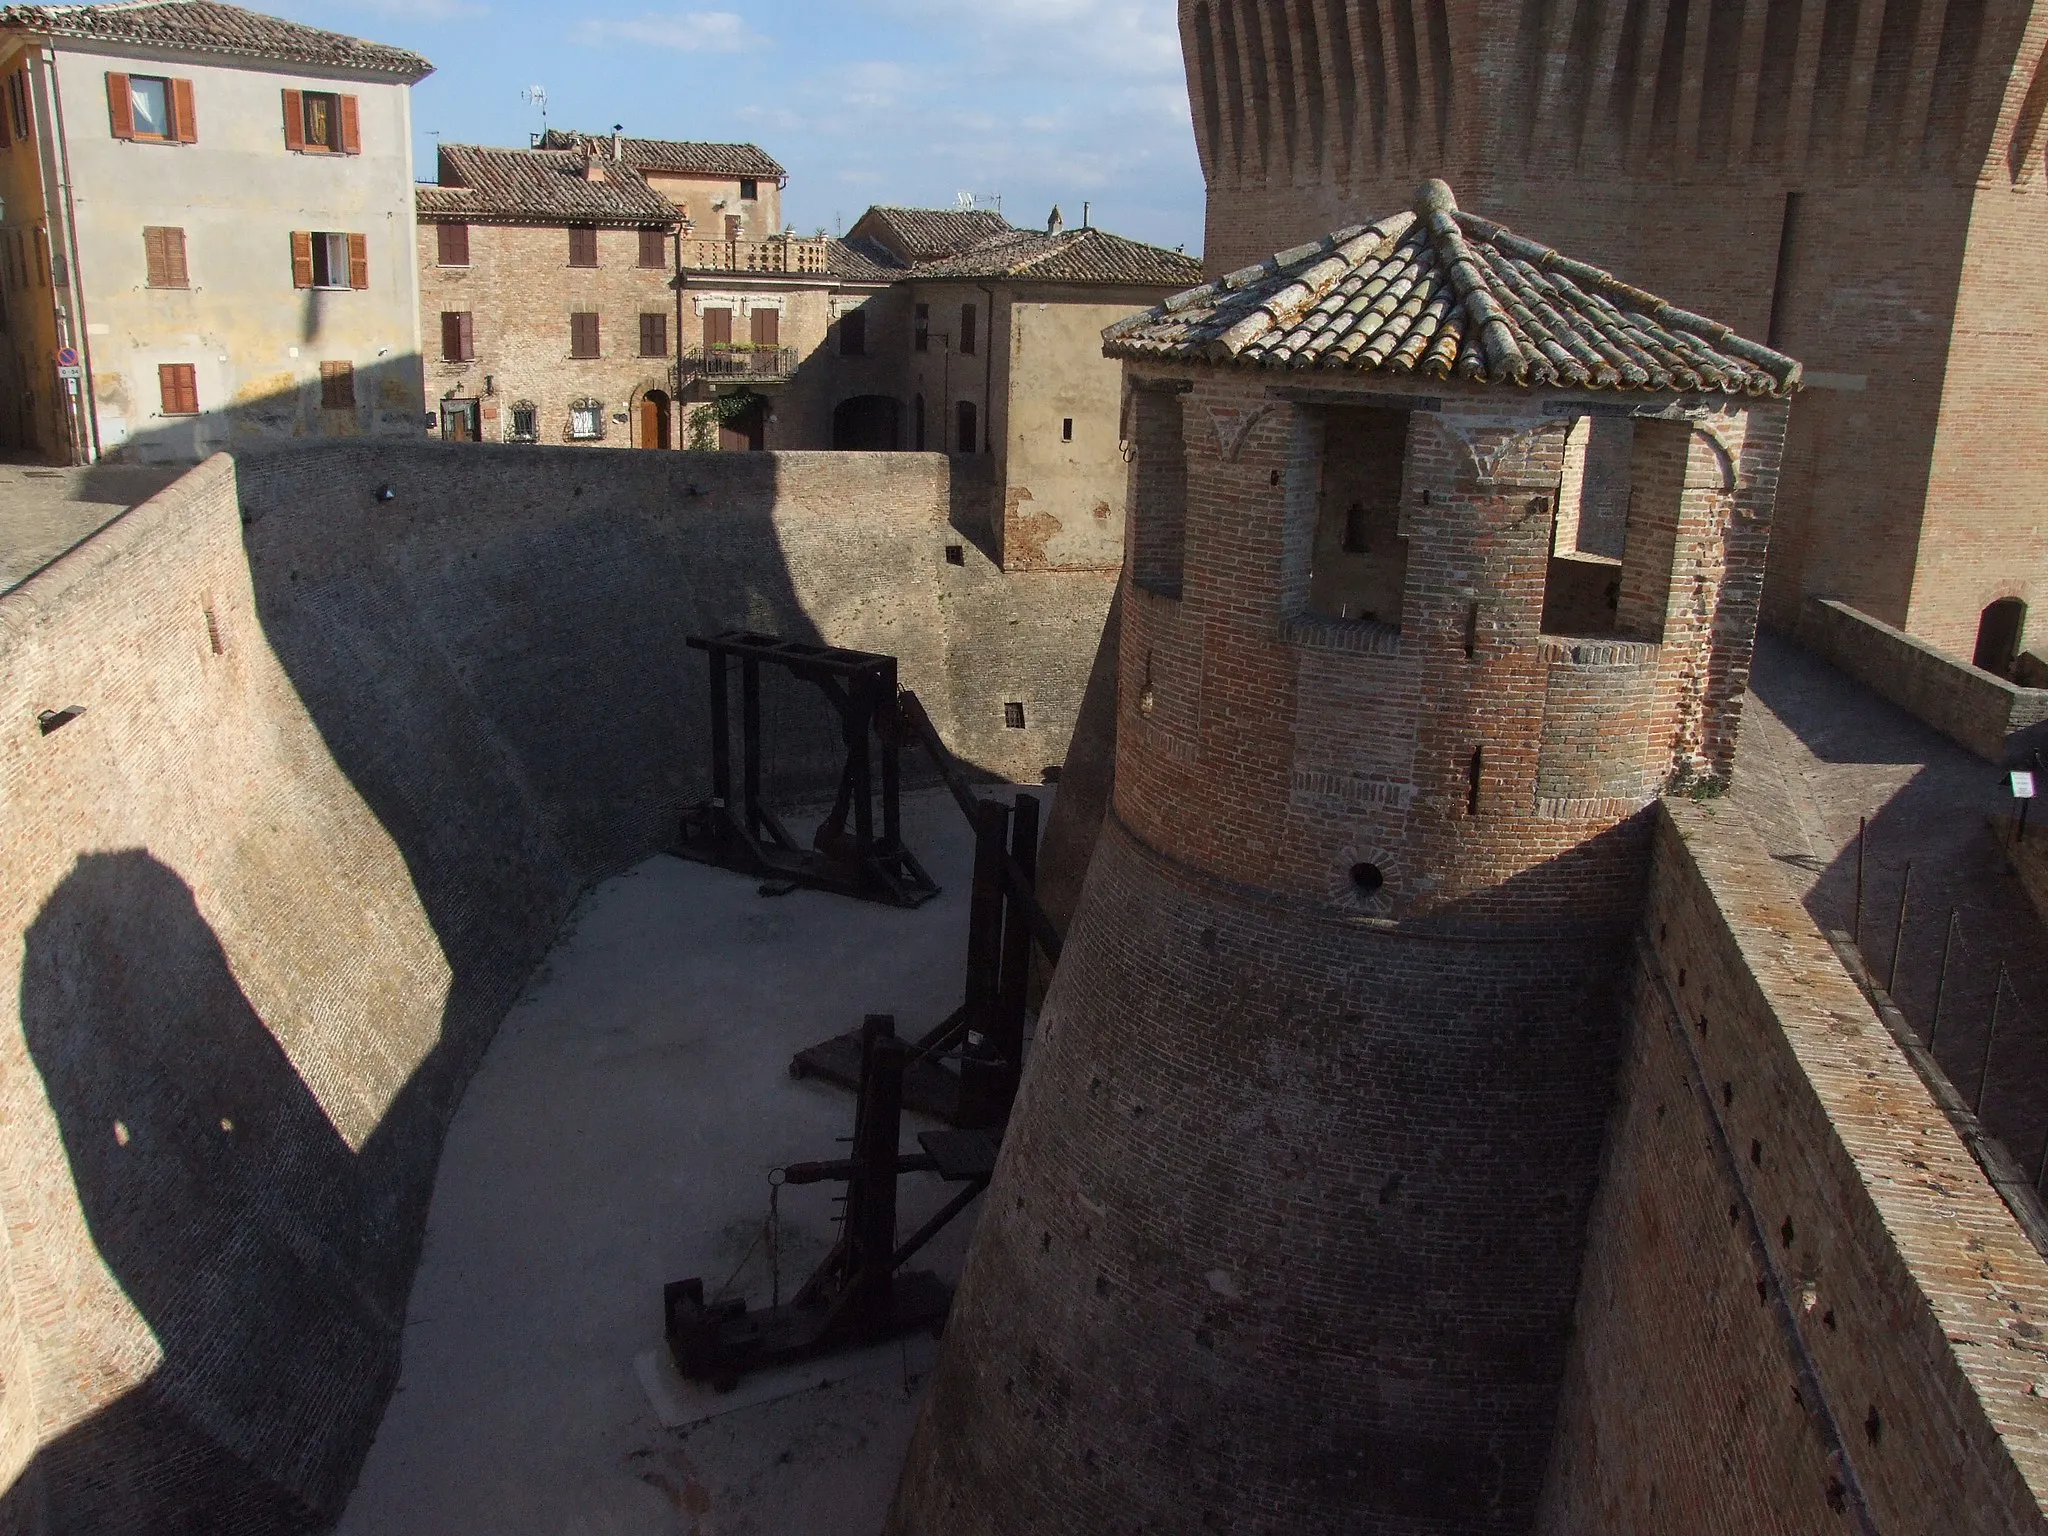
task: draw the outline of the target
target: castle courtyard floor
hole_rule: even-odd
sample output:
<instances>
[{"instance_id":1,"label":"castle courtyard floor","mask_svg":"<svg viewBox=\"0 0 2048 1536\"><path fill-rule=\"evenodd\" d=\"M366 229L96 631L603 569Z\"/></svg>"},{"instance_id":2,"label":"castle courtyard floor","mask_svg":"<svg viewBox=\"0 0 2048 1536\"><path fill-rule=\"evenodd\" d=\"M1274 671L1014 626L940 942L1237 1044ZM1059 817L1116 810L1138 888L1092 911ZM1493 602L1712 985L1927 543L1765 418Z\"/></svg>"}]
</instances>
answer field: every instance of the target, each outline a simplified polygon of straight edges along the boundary
<instances>
[{"instance_id":1,"label":"castle courtyard floor","mask_svg":"<svg viewBox=\"0 0 2048 1536\"><path fill-rule=\"evenodd\" d=\"M660 856L590 892L504 1025L461 1104L440 1163L421 1265L411 1294L401 1380L339 1531L345 1536L794 1536L873 1536L891 1495L933 1349L928 1337L743 1386L726 1400L681 1384L662 1354L662 1285L696 1275L765 1304L772 1284L761 1235L772 1167L840 1155L852 1128L853 1095L786 1072L796 1049L857 1026L864 1012L895 1013L900 1034L918 1035L960 1002L971 842L964 817L943 791L905 796L906 841L945 890L924 908L905 912L805 890L765 900L752 879ZM827 1250L838 1184L785 1188L781 1202L781 1293L785 1299ZM900 1231L910 1231L952 1193L931 1174L904 1178ZM957 1279L973 1209L926 1250L930 1269ZM906 1117L904 1143L928 1123Z\"/></svg>"},{"instance_id":2,"label":"castle courtyard floor","mask_svg":"<svg viewBox=\"0 0 2048 1536\"><path fill-rule=\"evenodd\" d=\"M104 465L80 468L59 467L19 455L0 455L0 593L5 593L122 514L177 479L190 466L140 466Z\"/></svg>"}]
</instances>

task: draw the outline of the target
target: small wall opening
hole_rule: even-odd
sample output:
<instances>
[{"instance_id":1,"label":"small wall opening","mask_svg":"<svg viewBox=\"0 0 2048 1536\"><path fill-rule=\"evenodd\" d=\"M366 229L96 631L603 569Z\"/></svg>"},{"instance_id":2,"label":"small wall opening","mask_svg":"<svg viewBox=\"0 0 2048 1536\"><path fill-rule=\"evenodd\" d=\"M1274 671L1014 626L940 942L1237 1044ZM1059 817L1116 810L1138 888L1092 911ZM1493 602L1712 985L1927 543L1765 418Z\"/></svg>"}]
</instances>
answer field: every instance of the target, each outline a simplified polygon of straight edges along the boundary
<instances>
[{"instance_id":1,"label":"small wall opening","mask_svg":"<svg viewBox=\"0 0 2048 1536\"><path fill-rule=\"evenodd\" d=\"M1324 410L1322 468L1312 555L1307 611L1322 617L1400 625L1409 540L1401 534L1399 518L1410 413L1395 409L1334 407Z\"/></svg>"},{"instance_id":2,"label":"small wall opening","mask_svg":"<svg viewBox=\"0 0 2048 1536\"><path fill-rule=\"evenodd\" d=\"M2009 678L2019 657L2023 641L2027 612L2026 602L2014 596L1994 601L1982 611L1973 658L1975 667Z\"/></svg>"},{"instance_id":3,"label":"small wall opening","mask_svg":"<svg viewBox=\"0 0 2048 1536\"><path fill-rule=\"evenodd\" d=\"M1384 872L1377 864L1370 862L1361 862L1353 865L1350 871L1350 879L1354 891L1362 897L1370 897L1376 894L1385 886Z\"/></svg>"},{"instance_id":4,"label":"small wall opening","mask_svg":"<svg viewBox=\"0 0 2048 1536\"><path fill-rule=\"evenodd\" d=\"M832 429L832 448L837 451L894 451L898 446L900 406L893 397L881 395L861 395L842 401L834 410Z\"/></svg>"},{"instance_id":5,"label":"small wall opening","mask_svg":"<svg viewBox=\"0 0 2048 1536\"><path fill-rule=\"evenodd\" d=\"M1627 417L1580 416L1573 421L1566 440L1555 513L1541 627L1545 633L1564 635L1612 634L1616 626L1629 500L1634 423Z\"/></svg>"},{"instance_id":6,"label":"small wall opening","mask_svg":"<svg viewBox=\"0 0 2048 1536\"><path fill-rule=\"evenodd\" d=\"M1132 432L1135 452L1128 515L1131 577L1134 585L1157 594L1178 598L1182 591L1185 555L1187 466L1181 393L1169 389L1137 388L1132 395Z\"/></svg>"}]
</instances>

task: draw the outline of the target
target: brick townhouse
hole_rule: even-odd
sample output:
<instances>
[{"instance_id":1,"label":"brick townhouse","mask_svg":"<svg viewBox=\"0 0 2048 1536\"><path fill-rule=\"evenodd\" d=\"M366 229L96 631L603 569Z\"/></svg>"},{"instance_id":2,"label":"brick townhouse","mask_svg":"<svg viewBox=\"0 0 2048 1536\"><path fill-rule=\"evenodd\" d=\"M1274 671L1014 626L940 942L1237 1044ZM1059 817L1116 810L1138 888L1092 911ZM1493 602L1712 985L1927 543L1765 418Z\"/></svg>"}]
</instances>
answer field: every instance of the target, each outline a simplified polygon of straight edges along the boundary
<instances>
[{"instance_id":1,"label":"brick townhouse","mask_svg":"<svg viewBox=\"0 0 2048 1536\"><path fill-rule=\"evenodd\" d=\"M528 150L447 144L440 153L437 184L419 188L422 329L430 340L425 372L441 435L452 440L558 442L653 448L826 446L832 432L829 388L814 365L842 317L888 286L891 276L842 241L798 237L779 226L783 168L757 147L554 132Z\"/></svg>"},{"instance_id":2,"label":"brick townhouse","mask_svg":"<svg viewBox=\"0 0 2048 1536\"><path fill-rule=\"evenodd\" d=\"M231 446L313 436L418 435L422 413L413 232L410 87L432 69L416 54L209 0L144 0L132 4L0 8L0 444L82 462L111 457L178 462Z\"/></svg>"}]
</instances>

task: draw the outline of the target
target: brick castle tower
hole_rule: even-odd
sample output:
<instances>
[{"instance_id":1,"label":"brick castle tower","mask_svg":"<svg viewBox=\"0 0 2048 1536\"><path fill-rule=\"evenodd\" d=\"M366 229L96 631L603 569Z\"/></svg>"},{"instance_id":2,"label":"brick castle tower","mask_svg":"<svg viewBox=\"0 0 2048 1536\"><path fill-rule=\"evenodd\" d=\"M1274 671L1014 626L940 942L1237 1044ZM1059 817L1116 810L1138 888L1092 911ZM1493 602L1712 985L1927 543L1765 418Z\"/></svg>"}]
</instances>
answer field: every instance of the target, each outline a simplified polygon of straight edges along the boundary
<instances>
[{"instance_id":1,"label":"brick castle tower","mask_svg":"<svg viewBox=\"0 0 2048 1536\"><path fill-rule=\"evenodd\" d=\"M1209 189L1206 262L1211 275L1406 199L1419 178L1441 175L1475 208L1694 307L1803 361L1808 389L1791 415L1765 613L1790 625L1804 595L1835 597L1969 659L1986 609L1999 598L2048 601L2048 318L2039 254L2048 244L2048 9L2027 0L1306 0L1182 0L1179 9L1196 136ZM1596 433L1594 465L1626 457L1625 435L1606 452Z\"/></svg>"},{"instance_id":2,"label":"brick castle tower","mask_svg":"<svg viewBox=\"0 0 2048 1536\"><path fill-rule=\"evenodd\" d=\"M1668 785L1727 773L1752 641L1794 362L1457 207L1443 182L1428 182L1407 211L1281 253L1110 330L1109 352L1125 359L1135 415L1114 792L888 1527L897 1536L1132 1532L1522 1532L1543 1474L1621 1028L1612 988L1639 908L1649 806ZM1612 418L1633 425L1617 553L1583 513L1587 424Z\"/></svg>"}]
</instances>

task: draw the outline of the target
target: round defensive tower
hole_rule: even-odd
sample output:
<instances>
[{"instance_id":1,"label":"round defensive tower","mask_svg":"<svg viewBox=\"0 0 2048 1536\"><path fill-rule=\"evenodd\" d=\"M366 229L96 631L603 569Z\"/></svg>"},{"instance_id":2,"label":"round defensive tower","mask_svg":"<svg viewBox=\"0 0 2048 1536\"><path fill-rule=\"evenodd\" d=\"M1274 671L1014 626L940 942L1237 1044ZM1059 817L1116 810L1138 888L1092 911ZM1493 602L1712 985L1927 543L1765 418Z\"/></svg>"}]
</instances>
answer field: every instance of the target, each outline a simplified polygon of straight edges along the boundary
<instances>
[{"instance_id":1,"label":"round defensive tower","mask_svg":"<svg viewBox=\"0 0 2048 1536\"><path fill-rule=\"evenodd\" d=\"M1134 437L1114 790L889 1523L894 1536L1137 1532L1525 1532L1543 1473L1626 1000L1615 996L1645 869L1648 807L1667 786L1726 775L1752 642L1785 408L1799 373L1792 361L1464 211L1434 181L1411 210L1275 256L1110 329L1108 352L1126 360ZM1627 484L1593 481L1619 437Z\"/></svg>"}]
</instances>

